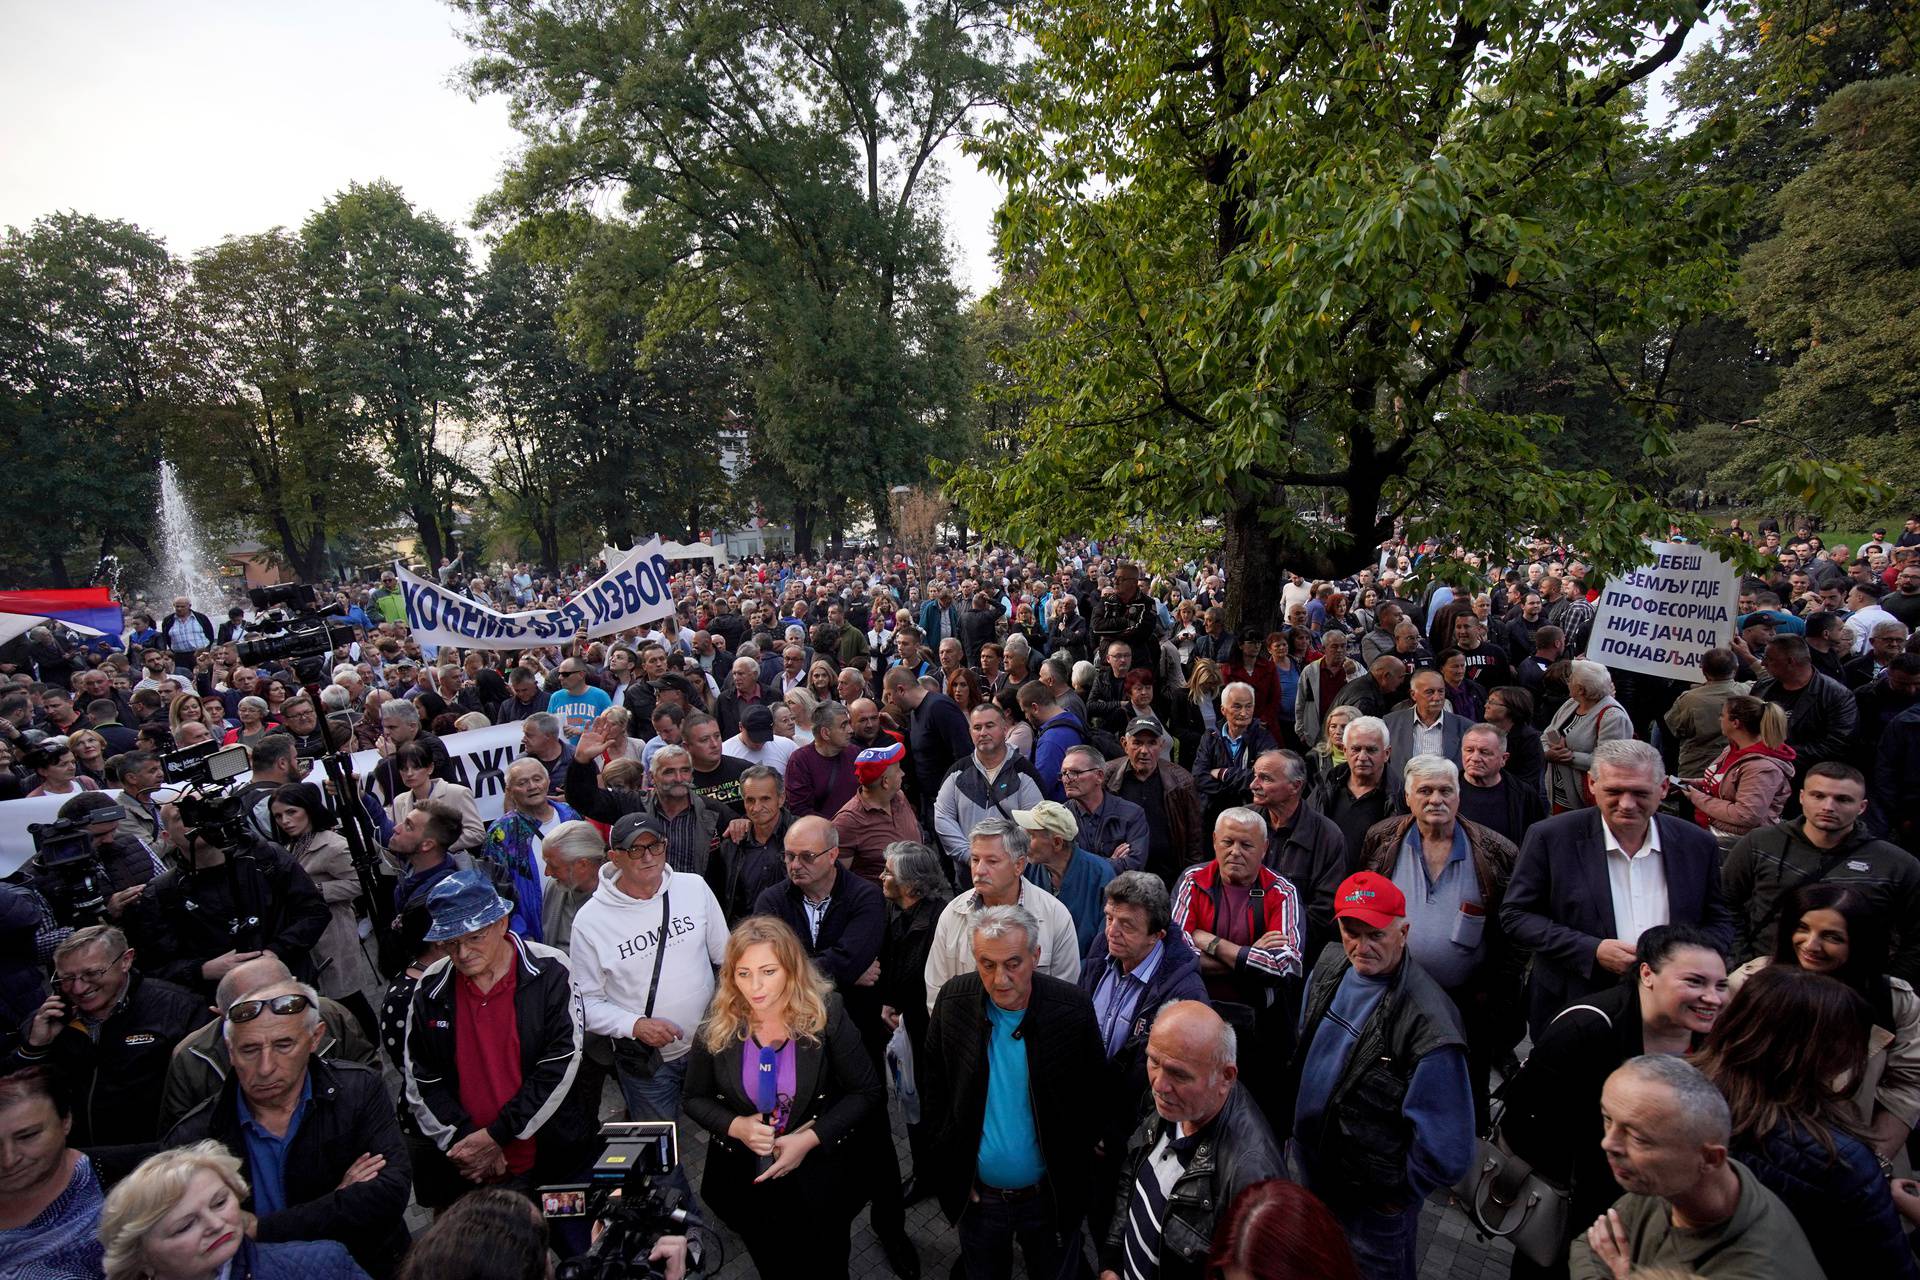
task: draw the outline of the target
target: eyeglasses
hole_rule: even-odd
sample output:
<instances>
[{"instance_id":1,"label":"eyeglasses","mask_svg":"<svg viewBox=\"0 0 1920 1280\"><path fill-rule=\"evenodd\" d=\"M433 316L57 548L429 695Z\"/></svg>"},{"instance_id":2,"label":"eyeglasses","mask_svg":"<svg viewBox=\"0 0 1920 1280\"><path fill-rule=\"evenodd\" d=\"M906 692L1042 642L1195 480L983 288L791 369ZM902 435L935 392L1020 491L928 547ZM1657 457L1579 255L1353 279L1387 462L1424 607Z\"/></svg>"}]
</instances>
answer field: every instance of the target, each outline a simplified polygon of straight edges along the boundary
<instances>
[{"instance_id":1,"label":"eyeglasses","mask_svg":"<svg viewBox=\"0 0 1920 1280\"><path fill-rule=\"evenodd\" d=\"M810 851L795 851L790 850L782 852L783 861L787 863L799 863L805 865L814 865L832 854L833 850Z\"/></svg>"},{"instance_id":2,"label":"eyeglasses","mask_svg":"<svg viewBox=\"0 0 1920 1280\"><path fill-rule=\"evenodd\" d=\"M293 993L262 999L240 1000L227 1008L227 1020L236 1025L252 1021L265 1012L283 1016L305 1012L311 1005L306 995Z\"/></svg>"},{"instance_id":3,"label":"eyeglasses","mask_svg":"<svg viewBox=\"0 0 1920 1280\"><path fill-rule=\"evenodd\" d=\"M1059 771L1060 776L1065 777L1077 777L1101 772L1101 770L1094 768L1068 769L1064 768Z\"/></svg>"},{"instance_id":4,"label":"eyeglasses","mask_svg":"<svg viewBox=\"0 0 1920 1280\"><path fill-rule=\"evenodd\" d=\"M66 974L55 973L53 980L56 985L70 989L76 986L98 987L106 976L117 967L119 960L117 956L114 961L101 966Z\"/></svg>"}]
</instances>

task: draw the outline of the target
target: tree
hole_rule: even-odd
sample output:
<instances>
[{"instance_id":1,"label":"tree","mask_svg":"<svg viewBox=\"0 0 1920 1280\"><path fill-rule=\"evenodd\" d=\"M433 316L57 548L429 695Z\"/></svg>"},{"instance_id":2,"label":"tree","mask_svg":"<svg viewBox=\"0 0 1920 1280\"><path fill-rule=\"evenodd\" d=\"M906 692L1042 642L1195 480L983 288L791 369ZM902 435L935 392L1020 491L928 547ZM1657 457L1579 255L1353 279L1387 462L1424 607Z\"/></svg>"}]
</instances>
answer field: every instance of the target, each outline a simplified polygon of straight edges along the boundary
<instances>
[{"instance_id":1,"label":"tree","mask_svg":"<svg viewBox=\"0 0 1920 1280\"><path fill-rule=\"evenodd\" d=\"M182 270L160 241L129 223L64 212L41 219L25 232L10 228L0 246L0 437L5 438L9 493L0 528L9 576L31 584L70 587L69 557L80 553L95 561L127 545L156 562L147 540L156 504L160 430L167 410L160 353Z\"/></svg>"},{"instance_id":2,"label":"tree","mask_svg":"<svg viewBox=\"0 0 1920 1280\"><path fill-rule=\"evenodd\" d=\"M816 521L844 528L849 504L864 505L884 523L889 486L923 476L930 443L955 413L964 390L950 378L957 303L928 191L938 153L998 91L1006 72L1008 35L985 0L842 0L696 0L671 6L638 2L535 7L509 0L452 0L471 20L469 39L481 54L468 73L474 91L507 93L529 145L489 208L528 215L580 206L610 188L671 254L684 280L651 328L669 332L721 298L739 299L757 348L751 447L759 467L780 473L764 490L791 494L797 547L808 549Z\"/></svg>"},{"instance_id":3,"label":"tree","mask_svg":"<svg viewBox=\"0 0 1920 1280\"><path fill-rule=\"evenodd\" d=\"M1821 108L1814 132L1822 147L1812 165L1781 189L1775 201L1778 232L1753 248L1744 261L1740 297L1749 324L1784 367L1758 423L1761 448L1778 436L1816 457L1849 457L1888 481L1901 511L1920 508L1920 483L1910 467L1920 430L1920 205L1920 78L1898 77L1856 82L1833 95Z\"/></svg>"},{"instance_id":4,"label":"tree","mask_svg":"<svg viewBox=\"0 0 1920 1280\"><path fill-rule=\"evenodd\" d=\"M430 565L452 547L456 497L475 480L457 455L458 421L469 402L472 353L470 273L466 248L452 228L431 215L416 212L395 185L379 182L350 185L309 218L301 232L303 256L315 293L316 386L377 441Z\"/></svg>"},{"instance_id":5,"label":"tree","mask_svg":"<svg viewBox=\"0 0 1920 1280\"><path fill-rule=\"evenodd\" d=\"M1632 331L1670 331L1725 304L1738 195L1696 179L1698 159L1717 137L1711 124L1661 149L1630 110L1636 87L1677 55L1700 10L1645 0L1586 0L1564 7L1509 0L1464 8L1435 0L1282 11L1219 0L1172 8L1120 0L1079 0L1030 10L1025 28L1042 51L1034 86L992 132L981 154L1009 186L1001 237L1014 289L1033 307L1035 334L1017 369L1036 398L1020 465L961 467L951 481L979 521L1044 554L1067 534L1222 520L1234 618L1276 623L1282 567L1323 576L1359 567L1397 526L1461 549L1504 549L1520 528L1573 534L1603 567L1630 564L1672 514L1641 490L1557 457L1550 414L1504 414L1477 401L1468 376L1479 370L1546 366L1562 352ZM1660 414L1648 411L1637 434L1640 448L1663 449ZM1339 522L1330 532L1310 518L1325 503ZM1620 370L1629 401L1654 399Z\"/></svg>"},{"instance_id":6,"label":"tree","mask_svg":"<svg viewBox=\"0 0 1920 1280\"><path fill-rule=\"evenodd\" d=\"M362 461L363 433L358 419L318 387L318 316L310 267L296 238L279 228L261 234L230 238L194 258L190 284L182 296L175 380L184 405L170 450L188 483L211 500L201 505L248 519L301 578L311 583L328 576L327 547L343 523L363 522L385 483Z\"/></svg>"}]
</instances>

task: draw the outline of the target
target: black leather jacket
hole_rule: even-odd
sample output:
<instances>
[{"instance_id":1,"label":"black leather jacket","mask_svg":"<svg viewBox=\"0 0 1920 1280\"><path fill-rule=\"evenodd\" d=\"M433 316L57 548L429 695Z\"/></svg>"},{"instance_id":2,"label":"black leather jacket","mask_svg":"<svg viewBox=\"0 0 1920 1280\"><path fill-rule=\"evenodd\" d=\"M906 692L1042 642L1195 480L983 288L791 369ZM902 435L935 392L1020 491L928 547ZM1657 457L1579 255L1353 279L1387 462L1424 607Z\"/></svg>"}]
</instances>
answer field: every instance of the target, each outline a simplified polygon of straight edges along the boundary
<instances>
[{"instance_id":1,"label":"black leather jacket","mask_svg":"<svg viewBox=\"0 0 1920 1280\"><path fill-rule=\"evenodd\" d=\"M1216 1226L1242 1189L1264 1179L1286 1177L1284 1161L1272 1132L1244 1084L1236 1083L1219 1113L1200 1133L1198 1143L1169 1193L1162 1225L1158 1275L1164 1280L1202 1277ZM1099 1252L1102 1270L1122 1270L1129 1202L1138 1171L1164 1135L1170 1123L1154 1111L1141 1124L1129 1140L1122 1160L1113 1213Z\"/></svg>"}]
</instances>

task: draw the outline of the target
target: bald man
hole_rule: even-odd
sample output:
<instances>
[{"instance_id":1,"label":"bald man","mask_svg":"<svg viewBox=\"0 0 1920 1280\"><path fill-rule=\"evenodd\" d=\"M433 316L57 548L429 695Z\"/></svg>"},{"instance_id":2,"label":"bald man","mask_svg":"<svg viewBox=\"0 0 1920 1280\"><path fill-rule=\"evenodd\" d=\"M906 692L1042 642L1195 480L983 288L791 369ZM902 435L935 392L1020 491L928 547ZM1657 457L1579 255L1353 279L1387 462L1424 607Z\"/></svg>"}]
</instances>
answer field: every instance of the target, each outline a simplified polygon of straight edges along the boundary
<instances>
[{"instance_id":1,"label":"bald man","mask_svg":"<svg viewBox=\"0 0 1920 1280\"><path fill-rule=\"evenodd\" d=\"M216 987L213 1020L179 1043L174 1050L162 1092L160 1130L164 1132L202 1101L218 1094L230 1070L226 1041L220 1030L224 1010L244 993L291 980L291 973L278 957L269 953L234 966ZM323 1035L315 1055L377 1067L375 1048L352 1013L335 1001L322 996L320 1005Z\"/></svg>"},{"instance_id":2,"label":"bald man","mask_svg":"<svg viewBox=\"0 0 1920 1280\"><path fill-rule=\"evenodd\" d=\"M1190 1000L1165 1004L1155 1018L1146 1049L1154 1111L1133 1134L1121 1162L1118 1194L1105 1238L1100 1242L1101 1280L1118 1280L1122 1276L1155 1275L1167 1280L1202 1276L1217 1222L1243 1188L1257 1181L1285 1176L1283 1158L1267 1123L1239 1078L1235 1031L1207 1004Z\"/></svg>"}]
</instances>

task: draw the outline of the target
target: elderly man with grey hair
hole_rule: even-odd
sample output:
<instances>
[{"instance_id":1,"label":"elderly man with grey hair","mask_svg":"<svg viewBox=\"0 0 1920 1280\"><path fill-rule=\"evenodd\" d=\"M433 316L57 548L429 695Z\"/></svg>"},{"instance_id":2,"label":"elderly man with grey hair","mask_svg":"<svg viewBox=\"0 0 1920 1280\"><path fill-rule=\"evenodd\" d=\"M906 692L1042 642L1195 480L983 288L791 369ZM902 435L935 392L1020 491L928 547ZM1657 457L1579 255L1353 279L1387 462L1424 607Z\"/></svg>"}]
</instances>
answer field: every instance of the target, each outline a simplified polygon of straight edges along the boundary
<instances>
[{"instance_id":1,"label":"elderly man with grey hair","mask_svg":"<svg viewBox=\"0 0 1920 1280\"><path fill-rule=\"evenodd\" d=\"M1730 1157L1731 1117L1727 1101L1697 1067L1678 1056L1652 1054L1631 1058L1608 1077L1601 1096L1604 1129L1599 1142L1625 1195L1572 1243L1568 1271L1573 1280L1618 1280L1659 1269L1710 1277L1814 1277L1824 1274L1803 1230L1789 1208L1746 1167Z\"/></svg>"},{"instance_id":2,"label":"elderly man with grey hair","mask_svg":"<svg viewBox=\"0 0 1920 1280\"><path fill-rule=\"evenodd\" d=\"M1510 944L1499 923L1500 908L1517 858L1514 845L1496 832L1459 816L1463 784L1458 767L1438 755L1420 754L1407 761L1404 771L1405 815L1379 822L1368 834L1362 852L1363 867L1388 879L1405 895L1410 955L1454 1002L1468 1046L1468 1072L1474 1091L1476 1118L1485 1126L1490 1069L1518 1040L1522 1029L1520 996L1527 955Z\"/></svg>"},{"instance_id":3,"label":"elderly man with grey hair","mask_svg":"<svg viewBox=\"0 0 1920 1280\"><path fill-rule=\"evenodd\" d=\"M1389 781L1389 760L1394 738L1386 722L1373 715L1360 715L1349 722L1342 737L1345 761L1319 776L1307 803L1339 827L1346 843L1348 872L1361 867L1362 848L1368 831L1395 812L1399 799Z\"/></svg>"},{"instance_id":4,"label":"elderly man with grey hair","mask_svg":"<svg viewBox=\"0 0 1920 1280\"><path fill-rule=\"evenodd\" d=\"M934 1130L934 1167L927 1170L947 1218L957 1225L964 1274L972 1280L1003 1280L1011 1274L1013 1246L1018 1241L1030 1276L1060 1277L1081 1271L1082 1239L1096 1142L1100 1135L1102 1093L1087 1087L1087 1066L1103 1058L1092 1003L1073 983L1041 972L1047 927L1022 905L988 905L967 918L969 967L943 983L932 1008L920 1081L923 1112Z\"/></svg>"},{"instance_id":5,"label":"elderly man with grey hair","mask_svg":"<svg viewBox=\"0 0 1920 1280\"><path fill-rule=\"evenodd\" d=\"M297 982L275 982L249 992L226 1007L224 1031L232 1070L218 1094L190 1111L167 1135L166 1146L216 1139L240 1158L251 1192L246 1208L258 1219L257 1240L336 1240L346 1243L360 1265L374 1274L387 1274L407 1246L405 1219L412 1174L404 1138L380 1073L370 1067L317 1056L325 1031L315 990Z\"/></svg>"},{"instance_id":6,"label":"elderly man with grey hair","mask_svg":"<svg viewBox=\"0 0 1920 1280\"><path fill-rule=\"evenodd\" d=\"M1528 1005L1529 1030L1537 1037L1551 1019L1574 1000L1618 983L1634 962L1635 944L1644 930L1660 924L1691 924L1705 928L1725 954L1733 946L1733 919L1722 892L1721 853L1712 835L1695 824L1658 812L1668 789L1663 760L1655 747L1630 738L1598 742L1591 755L1593 806L1558 815L1532 826L1522 843L1499 918L1513 942L1533 952Z\"/></svg>"},{"instance_id":7,"label":"elderly man with grey hair","mask_svg":"<svg viewBox=\"0 0 1920 1280\"><path fill-rule=\"evenodd\" d=\"M1040 971L1065 982L1077 981L1080 971L1080 952L1074 919L1066 906L1054 895L1024 876L1031 846L1027 832L1014 820L994 818L977 822L968 836L972 887L956 895L943 910L937 922L926 968L927 1003L930 1010L946 982L973 969L972 936L967 923L976 911L989 907L1020 906L1037 921L1034 940L1040 949Z\"/></svg>"},{"instance_id":8,"label":"elderly man with grey hair","mask_svg":"<svg viewBox=\"0 0 1920 1280\"><path fill-rule=\"evenodd\" d=\"M407 699L396 697L383 702L377 711L381 733L375 745L380 757L373 774L384 804L391 804L393 797L406 789L400 778L392 757L399 747L418 740L432 756L434 777L449 781L449 755L439 737L423 726L417 705Z\"/></svg>"}]
</instances>

